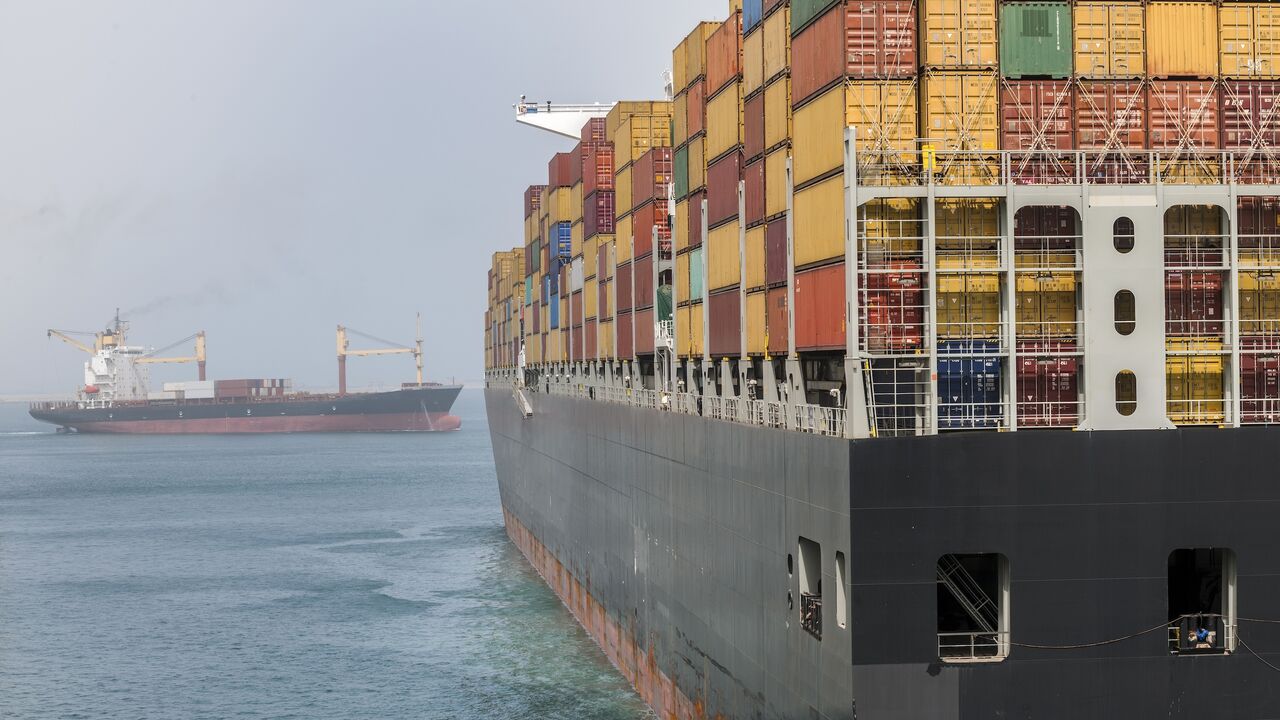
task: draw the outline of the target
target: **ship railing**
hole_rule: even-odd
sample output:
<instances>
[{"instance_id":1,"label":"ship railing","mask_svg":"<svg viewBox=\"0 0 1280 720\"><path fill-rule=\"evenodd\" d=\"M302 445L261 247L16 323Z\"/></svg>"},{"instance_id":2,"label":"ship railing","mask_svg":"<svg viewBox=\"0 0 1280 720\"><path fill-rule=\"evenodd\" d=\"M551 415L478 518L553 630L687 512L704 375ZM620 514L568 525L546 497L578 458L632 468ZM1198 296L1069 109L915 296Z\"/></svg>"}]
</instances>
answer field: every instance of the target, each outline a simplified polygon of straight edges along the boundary
<instances>
[{"instance_id":1,"label":"ship railing","mask_svg":"<svg viewBox=\"0 0 1280 720\"><path fill-rule=\"evenodd\" d=\"M739 411L741 406L741 401L737 398L731 397L723 398L723 409L724 415L723 420L736 422L742 420L742 416Z\"/></svg>"},{"instance_id":2,"label":"ship railing","mask_svg":"<svg viewBox=\"0 0 1280 720\"><path fill-rule=\"evenodd\" d=\"M858 184L865 187L996 186L1008 184L1030 186L1079 185L1202 185L1231 183L1265 185L1280 182L1280 159L1260 156L1258 152L1246 149L1233 151L1184 149L1148 150L1113 149L1053 150L940 150L926 145L918 150L873 151L860 153L857 158Z\"/></svg>"},{"instance_id":3,"label":"ship railing","mask_svg":"<svg viewBox=\"0 0 1280 720\"><path fill-rule=\"evenodd\" d=\"M749 400L745 402L746 415L748 424L777 429L784 429L786 425L786 414L783 404L775 401Z\"/></svg>"},{"instance_id":4,"label":"ship railing","mask_svg":"<svg viewBox=\"0 0 1280 720\"><path fill-rule=\"evenodd\" d=\"M649 409L659 409L660 405L660 401L658 392L654 390L643 389L633 390L634 404L639 407Z\"/></svg>"},{"instance_id":5,"label":"ship railing","mask_svg":"<svg viewBox=\"0 0 1280 720\"><path fill-rule=\"evenodd\" d=\"M801 432L834 437L841 437L845 436L846 411L841 408L835 408L812 405L795 405L792 409L792 428Z\"/></svg>"},{"instance_id":6,"label":"ship railing","mask_svg":"<svg viewBox=\"0 0 1280 720\"><path fill-rule=\"evenodd\" d=\"M1171 399L1167 400L1167 413L1170 421L1179 426L1198 425L1223 425L1227 423L1232 414L1234 404L1230 398L1215 398L1211 399L1193 399L1187 400Z\"/></svg>"},{"instance_id":7,"label":"ship railing","mask_svg":"<svg viewBox=\"0 0 1280 720\"><path fill-rule=\"evenodd\" d=\"M671 409L676 412L691 415L701 415L699 396L689 393L674 393L671 397Z\"/></svg>"},{"instance_id":8,"label":"ship railing","mask_svg":"<svg viewBox=\"0 0 1280 720\"><path fill-rule=\"evenodd\" d=\"M703 414L710 419L721 420L726 419L725 414L725 405L724 398L713 396L708 396L703 399Z\"/></svg>"},{"instance_id":9,"label":"ship railing","mask_svg":"<svg viewBox=\"0 0 1280 720\"><path fill-rule=\"evenodd\" d=\"M820 640L822 636L822 596L802 592L800 605L801 613L801 625L804 630Z\"/></svg>"},{"instance_id":10,"label":"ship railing","mask_svg":"<svg viewBox=\"0 0 1280 720\"><path fill-rule=\"evenodd\" d=\"M1232 652L1236 648L1237 626L1221 614L1206 614L1181 617L1169 625L1169 651L1174 654L1220 654ZM1202 637L1201 630L1205 631Z\"/></svg>"},{"instance_id":11,"label":"ship railing","mask_svg":"<svg viewBox=\"0 0 1280 720\"><path fill-rule=\"evenodd\" d=\"M1009 632L966 632L938 633L938 657L948 662L988 662L1002 659L1006 654L1009 641Z\"/></svg>"}]
</instances>

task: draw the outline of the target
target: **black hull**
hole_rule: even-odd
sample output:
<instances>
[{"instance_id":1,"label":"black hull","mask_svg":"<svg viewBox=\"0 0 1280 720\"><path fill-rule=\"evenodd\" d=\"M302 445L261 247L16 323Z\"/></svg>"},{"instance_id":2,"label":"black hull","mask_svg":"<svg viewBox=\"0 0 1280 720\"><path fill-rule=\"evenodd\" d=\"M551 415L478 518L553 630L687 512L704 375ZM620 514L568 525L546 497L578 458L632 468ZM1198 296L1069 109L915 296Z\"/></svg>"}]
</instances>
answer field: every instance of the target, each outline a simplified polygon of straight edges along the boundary
<instances>
[{"instance_id":1,"label":"black hull","mask_svg":"<svg viewBox=\"0 0 1280 720\"><path fill-rule=\"evenodd\" d=\"M1157 628L1168 619L1167 562L1177 548L1229 547L1237 556L1239 617L1280 620L1280 481L1280 428L1104 432L1039 431L857 441L824 438L591 401L531 394L534 416L522 419L508 391L487 390L488 411L502 498L512 536L541 571L562 566L569 579L548 580L572 608L574 588L584 588L606 619L582 622L662 716L805 718L940 718L1264 720L1280 717L1280 675L1243 646L1230 656L1173 656L1164 627L1110 644L1070 649L1034 649L1025 645L1089 645ZM936 566L943 554L1001 553L1009 560L1012 651L1002 663L951 664L938 659ZM798 579L787 574L787 559L802 536L821 543L823 584L834 587L834 553L848 557L849 623L838 628L832 603L824 603L822 640L803 630L787 596L799 597ZM1280 665L1280 625L1241 620L1238 637L1272 664ZM613 651L610 633L622 634L634 657L651 655L663 693L644 688L626 653Z\"/></svg>"},{"instance_id":2,"label":"black hull","mask_svg":"<svg viewBox=\"0 0 1280 720\"><path fill-rule=\"evenodd\" d=\"M379 393L356 394L344 396L300 396L230 401L203 401L150 403L102 408L82 408L63 406L34 406L30 413L34 419L83 432L158 434L181 433L338 432L349 431L423 431L456 429L456 419L448 414L461 388L457 386L434 386Z\"/></svg>"}]
</instances>

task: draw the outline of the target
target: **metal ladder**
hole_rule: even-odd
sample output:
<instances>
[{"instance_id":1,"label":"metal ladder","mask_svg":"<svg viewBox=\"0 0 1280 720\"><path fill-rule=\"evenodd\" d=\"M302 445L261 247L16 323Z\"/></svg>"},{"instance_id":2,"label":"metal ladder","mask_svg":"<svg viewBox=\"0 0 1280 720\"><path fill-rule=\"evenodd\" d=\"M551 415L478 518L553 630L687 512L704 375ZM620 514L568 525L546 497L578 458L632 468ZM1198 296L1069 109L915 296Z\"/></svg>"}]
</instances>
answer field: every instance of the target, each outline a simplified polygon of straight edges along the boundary
<instances>
[{"instance_id":1,"label":"metal ladder","mask_svg":"<svg viewBox=\"0 0 1280 720\"><path fill-rule=\"evenodd\" d=\"M513 397L519 410L524 418L531 418L533 415L533 410L531 405L524 394L523 389L518 385L513 385Z\"/></svg>"},{"instance_id":2,"label":"metal ladder","mask_svg":"<svg viewBox=\"0 0 1280 720\"><path fill-rule=\"evenodd\" d=\"M955 556L948 554L940 560L938 568L938 582L945 586L982 632L995 633L999 624L998 605L978 584Z\"/></svg>"}]
</instances>

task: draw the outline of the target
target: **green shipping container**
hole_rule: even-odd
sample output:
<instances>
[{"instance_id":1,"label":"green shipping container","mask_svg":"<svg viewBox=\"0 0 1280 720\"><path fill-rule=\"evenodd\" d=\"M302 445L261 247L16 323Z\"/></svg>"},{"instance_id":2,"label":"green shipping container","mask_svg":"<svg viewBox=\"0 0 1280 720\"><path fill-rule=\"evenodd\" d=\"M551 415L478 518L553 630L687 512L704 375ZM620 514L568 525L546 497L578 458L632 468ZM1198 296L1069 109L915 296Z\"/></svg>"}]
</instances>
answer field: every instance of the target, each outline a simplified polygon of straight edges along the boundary
<instances>
[{"instance_id":1,"label":"green shipping container","mask_svg":"<svg viewBox=\"0 0 1280 720\"><path fill-rule=\"evenodd\" d=\"M1000 59L1002 75L1008 78L1069 78L1072 73L1072 19L1071 8L1066 2L1025 2L1002 4L1000 20Z\"/></svg>"},{"instance_id":2,"label":"green shipping container","mask_svg":"<svg viewBox=\"0 0 1280 720\"><path fill-rule=\"evenodd\" d=\"M674 166L673 173L674 195L677 200L684 199L689 194L688 151L687 147L682 147L675 151L673 160Z\"/></svg>"},{"instance_id":3,"label":"green shipping container","mask_svg":"<svg viewBox=\"0 0 1280 720\"><path fill-rule=\"evenodd\" d=\"M836 4L834 0L792 0L791 9L791 24L793 36L798 35L813 20L823 14L825 10Z\"/></svg>"},{"instance_id":4,"label":"green shipping container","mask_svg":"<svg viewBox=\"0 0 1280 720\"><path fill-rule=\"evenodd\" d=\"M533 277L526 277L525 284L525 305L527 306L532 305L533 299Z\"/></svg>"},{"instance_id":5,"label":"green shipping container","mask_svg":"<svg viewBox=\"0 0 1280 720\"><path fill-rule=\"evenodd\" d=\"M699 247L690 253L689 271L690 275L690 299L699 300L703 298L704 292L703 247Z\"/></svg>"}]
</instances>

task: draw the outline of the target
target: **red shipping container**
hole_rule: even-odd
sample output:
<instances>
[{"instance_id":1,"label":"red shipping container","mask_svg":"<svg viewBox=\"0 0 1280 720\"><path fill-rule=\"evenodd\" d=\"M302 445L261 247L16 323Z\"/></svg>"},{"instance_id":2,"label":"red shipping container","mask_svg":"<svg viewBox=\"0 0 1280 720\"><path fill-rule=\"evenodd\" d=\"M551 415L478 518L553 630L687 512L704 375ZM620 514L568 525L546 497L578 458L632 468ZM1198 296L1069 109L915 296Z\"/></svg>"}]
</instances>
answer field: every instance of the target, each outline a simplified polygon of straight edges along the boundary
<instances>
[{"instance_id":1,"label":"red shipping container","mask_svg":"<svg viewBox=\"0 0 1280 720\"><path fill-rule=\"evenodd\" d=\"M1166 272L1166 334L1176 336L1202 336L1221 335L1223 331L1223 276L1218 272L1186 271L1174 270Z\"/></svg>"},{"instance_id":2,"label":"red shipping container","mask_svg":"<svg viewBox=\"0 0 1280 720\"><path fill-rule=\"evenodd\" d=\"M632 266L630 262L618 264L616 276L617 298L617 309L619 314L625 311L629 312L633 306L633 299L632 295L633 287L633 281Z\"/></svg>"},{"instance_id":3,"label":"red shipping container","mask_svg":"<svg viewBox=\"0 0 1280 720\"><path fill-rule=\"evenodd\" d=\"M845 78L913 78L917 72L917 13L915 0L849 0L824 13L792 40L792 96L797 107L823 89Z\"/></svg>"},{"instance_id":4,"label":"red shipping container","mask_svg":"<svg viewBox=\"0 0 1280 720\"><path fill-rule=\"evenodd\" d=\"M708 227L715 227L730 219L737 217L739 208L738 189L742 176L742 156L740 152L733 152L708 167L707 199L708 203Z\"/></svg>"},{"instance_id":5,"label":"red shipping container","mask_svg":"<svg viewBox=\"0 0 1280 720\"><path fill-rule=\"evenodd\" d=\"M612 234L615 230L615 191L609 190L590 194L584 198L584 237L589 238L599 234Z\"/></svg>"},{"instance_id":6,"label":"red shipping container","mask_svg":"<svg viewBox=\"0 0 1280 720\"><path fill-rule=\"evenodd\" d=\"M763 222L765 218L765 189L765 164L762 158L746 166L744 173L745 197L745 221L749 227L757 225Z\"/></svg>"},{"instance_id":7,"label":"red shipping container","mask_svg":"<svg viewBox=\"0 0 1280 720\"><path fill-rule=\"evenodd\" d=\"M642 310L637 310L635 314L635 348L637 356L648 355L653 355L655 351L654 324L653 307Z\"/></svg>"},{"instance_id":8,"label":"red shipping container","mask_svg":"<svg viewBox=\"0 0 1280 720\"><path fill-rule=\"evenodd\" d=\"M607 127L605 118L592 118L585 123L582 129L580 137L582 143L586 144L597 143L605 143Z\"/></svg>"},{"instance_id":9,"label":"red shipping container","mask_svg":"<svg viewBox=\"0 0 1280 720\"><path fill-rule=\"evenodd\" d=\"M559 297L564 298L568 298L570 289L571 265L566 264L561 266L560 273L560 277L557 286Z\"/></svg>"},{"instance_id":10,"label":"red shipping container","mask_svg":"<svg viewBox=\"0 0 1280 720\"><path fill-rule=\"evenodd\" d=\"M597 316L608 320L607 314L610 304L610 298L611 288L616 287L610 282L599 282L597 291L598 295Z\"/></svg>"},{"instance_id":11,"label":"red shipping container","mask_svg":"<svg viewBox=\"0 0 1280 720\"><path fill-rule=\"evenodd\" d=\"M1074 112L1075 108L1074 85L1070 80L1042 80L1026 81L1006 80L1001 95L1001 143L1004 150L1026 152L1011 157L1014 178L1040 183L1049 182L1074 182L1077 173L1075 156L1068 151L1074 150L1075 142ZM1060 155L1051 151L1065 151Z\"/></svg>"},{"instance_id":12,"label":"red shipping container","mask_svg":"<svg viewBox=\"0 0 1280 720\"><path fill-rule=\"evenodd\" d=\"M583 153L583 194L587 195L602 190L614 190L614 152L612 144L603 144L598 146L586 148Z\"/></svg>"},{"instance_id":13,"label":"red shipping container","mask_svg":"<svg viewBox=\"0 0 1280 720\"><path fill-rule=\"evenodd\" d=\"M886 265L897 272L874 272L863 275L863 324L866 349L874 352L897 351L914 351L923 347L925 294L923 289L924 281L921 264L916 261L895 261Z\"/></svg>"},{"instance_id":14,"label":"red shipping container","mask_svg":"<svg viewBox=\"0 0 1280 720\"><path fill-rule=\"evenodd\" d=\"M1076 211L1071 207L1051 206L1030 206L1019 209L1015 216L1015 248L1019 250L1069 250L1075 248L1078 236Z\"/></svg>"},{"instance_id":15,"label":"red shipping container","mask_svg":"<svg viewBox=\"0 0 1280 720\"><path fill-rule=\"evenodd\" d=\"M742 55L741 11L735 11L707 40L706 51L707 73L707 94L712 97L721 89L741 75Z\"/></svg>"},{"instance_id":16,"label":"red shipping container","mask_svg":"<svg viewBox=\"0 0 1280 720\"><path fill-rule=\"evenodd\" d=\"M702 207L703 202L706 198L706 191L700 191L690 195L688 202L689 206L688 220L689 224L688 231L689 247L698 247L702 245L703 238Z\"/></svg>"},{"instance_id":17,"label":"red shipping container","mask_svg":"<svg viewBox=\"0 0 1280 720\"><path fill-rule=\"evenodd\" d=\"M584 342L584 330L582 325L577 325L572 328L571 335L571 346L572 359L576 361L585 359L584 352L585 345Z\"/></svg>"},{"instance_id":18,"label":"red shipping container","mask_svg":"<svg viewBox=\"0 0 1280 720\"><path fill-rule=\"evenodd\" d=\"M541 206L541 196L546 187L542 185L535 185L527 188L525 192L524 203L525 213L524 217L527 219L533 216L535 212L539 211Z\"/></svg>"},{"instance_id":19,"label":"red shipping container","mask_svg":"<svg viewBox=\"0 0 1280 720\"><path fill-rule=\"evenodd\" d=\"M1220 96L1217 82L1211 81L1151 80L1147 87L1147 100L1149 123L1149 142L1152 150L1174 149L1190 153L1200 150L1220 148L1221 144L1219 118Z\"/></svg>"},{"instance_id":20,"label":"red shipping container","mask_svg":"<svg viewBox=\"0 0 1280 720\"><path fill-rule=\"evenodd\" d=\"M787 306L788 289L784 286L770 289L766 291L768 346L769 355L784 356L788 353L788 346L789 342L788 329L789 318Z\"/></svg>"},{"instance_id":21,"label":"red shipping container","mask_svg":"<svg viewBox=\"0 0 1280 720\"><path fill-rule=\"evenodd\" d=\"M610 253L607 246L602 245L597 254L597 265L595 272L596 277L602 281L608 277L609 257Z\"/></svg>"},{"instance_id":22,"label":"red shipping container","mask_svg":"<svg viewBox=\"0 0 1280 720\"><path fill-rule=\"evenodd\" d=\"M795 273L795 330L797 350L805 351L826 350L845 350L846 339L845 307L846 303L844 262Z\"/></svg>"},{"instance_id":23,"label":"red shipping container","mask_svg":"<svg viewBox=\"0 0 1280 720\"><path fill-rule=\"evenodd\" d=\"M580 150L575 153L558 153L553 156L548 165L548 185L553 188L572 186L573 167L576 159L581 157Z\"/></svg>"},{"instance_id":24,"label":"red shipping container","mask_svg":"<svg viewBox=\"0 0 1280 720\"><path fill-rule=\"evenodd\" d=\"M671 238L670 217L668 213L668 202L664 199L649 202L633 211L633 218L632 225L634 254L643 255L653 251L653 231L657 227L659 243L669 244Z\"/></svg>"},{"instance_id":25,"label":"red shipping container","mask_svg":"<svg viewBox=\"0 0 1280 720\"><path fill-rule=\"evenodd\" d=\"M687 92L687 117L689 138L692 138L705 131L705 107L706 101L705 80L700 79L692 84Z\"/></svg>"},{"instance_id":26,"label":"red shipping container","mask_svg":"<svg viewBox=\"0 0 1280 720\"><path fill-rule=\"evenodd\" d=\"M632 203L631 208L637 208L654 198L667 198L667 185L672 182L673 165L671 148L664 147L650 149L636 161L633 167Z\"/></svg>"},{"instance_id":27,"label":"red shipping container","mask_svg":"<svg viewBox=\"0 0 1280 720\"><path fill-rule=\"evenodd\" d=\"M1242 247L1257 247L1261 236L1275 238L1280 235L1280 198L1272 197L1241 197L1239 201L1237 216L1238 230Z\"/></svg>"},{"instance_id":28,"label":"red shipping container","mask_svg":"<svg viewBox=\"0 0 1280 720\"><path fill-rule=\"evenodd\" d=\"M570 299L570 305L571 321L573 325L580 326L583 321L583 291L574 291Z\"/></svg>"},{"instance_id":29,"label":"red shipping container","mask_svg":"<svg viewBox=\"0 0 1280 720\"><path fill-rule=\"evenodd\" d=\"M632 265L634 275L633 278L635 305L636 310L654 307L654 301L653 255L649 254L642 258L637 258Z\"/></svg>"},{"instance_id":30,"label":"red shipping container","mask_svg":"<svg viewBox=\"0 0 1280 720\"><path fill-rule=\"evenodd\" d=\"M583 160L585 153L585 149L580 142L570 153L571 157L574 161L569 163L568 172L569 170L568 185L573 186L583 182L584 168Z\"/></svg>"},{"instance_id":31,"label":"red shipping container","mask_svg":"<svg viewBox=\"0 0 1280 720\"><path fill-rule=\"evenodd\" d=\"M1142 81L1081 80L1078 84L1076 95L1076 127L1077 147L1084 150L1107 151L1107 155L1091 154L1087 161L1086 173L1094 182L1145 182L1148 178L1146 155L1125 152L1131 150L1144 150L1147 146L1147 97Z\"/></svg>"},{"instance_id":32,"label":"red shipping container","mask_svg":"<svg viewBox=\"0 0 1280 720\"><path fill-rule=\"evenodd\" d=\"M598 330L597 321L593 319L585 322L584 327L584 352L583 357L589 360L593 360L599 358L599 353L597 348L598 336Z\"/></svg>"},{"instance_id":33,"label":"red shipping container","mask_svg":"<svg viewBox=\"0 0 1280 720\"><path fill-rule=\"evenodd\" d=\"M532 317L532 330L533 334L542 334L541 315L541 305L540 301L535 299L531 309Z\"/></svg>"},{"instance_id":34,"label":"red shipping container","mask_svg":"<svg viewBox=\"0 0 1280 720\"><path fill-rule=\"evenodd\" d=\"M773 286L786 283L788 276L788 260L786 218L780 218L769 222L766 231L766 285Z\"/></svg>"},{"instance_id":35,"label":"red shipping container","mask_svg":"<svg viewBox=\"0 0 1280 720\"><path fill-rule=\"evenodd\" d=\"M744 103L744 154L746 158L753 159L763 155L765 148L765 109L763 93L758 93Z\"/></svg>"},{"instance_id":36,"label":"red shipping container","mask_svg":"<svg viewBox=\"0 0 1280 720\"><path fill-rule=\"evenodd\" d=\"M1265 184L1280 182L1280 117L1275 106L1280 99L1280 81L1223 81L1222 86L1222 108L1223 148L1233 151L1236 175L1240 182Z\"/></svg>"},{"instance_id":37,"label":"red shipping container","mask_svg":"<svg viewBox=\"0 0 1280 720\"><path fill-rule=\"evenodd\" d=\"M618 351L618 358L623 360L634 359L635 355L634 349L633 322L631 311L619 313L615 322L616 340Z\"/></svg>"},{"instance_id":38,"label":"red shipping container","mask_svg":"<svg viewBox=\"0 0 1280 720\"><path fill-rule=\"evenodd\" d=\"M1079 411L1078 399L1079 359L1075 357L1052 356L1051 354L1073 352L1077 349L1074 343L1054 342L1018 343L1017 378L1017 411L1020 425L1031 427L1070 426L1078 423Z\"/></svg>"},{"instance_id":39,"label":"red shipping container","mask_svg":"<svg viewBox=\"0 0 1280 720\"><path fill-rule=\"evenodd\" d=\"M1241 342L1241 402L1242 421L1248 423L1280 423L1280 351L1276 337L1242 337Z\"/></svg>"},{"instance_id":40,"label":"red shipping container","mask_svg":"<svg viewBox=\"0 0 1280 720\"><path fill-rule=\"evenodd\" d=\"M736 357L741 355L742 347L740 303L739 289L736 288L710 295L708 301L709 353L714 357Z\"/></svg>"}]
</instances>

